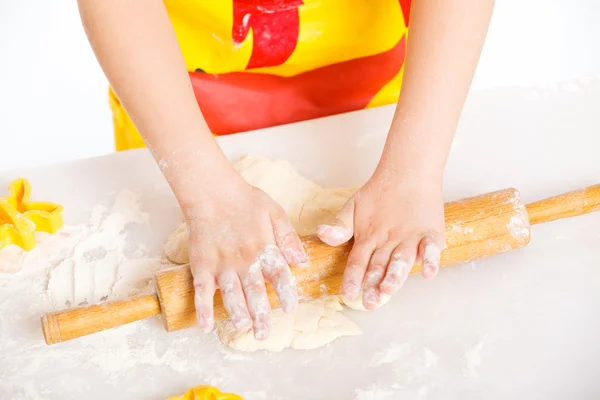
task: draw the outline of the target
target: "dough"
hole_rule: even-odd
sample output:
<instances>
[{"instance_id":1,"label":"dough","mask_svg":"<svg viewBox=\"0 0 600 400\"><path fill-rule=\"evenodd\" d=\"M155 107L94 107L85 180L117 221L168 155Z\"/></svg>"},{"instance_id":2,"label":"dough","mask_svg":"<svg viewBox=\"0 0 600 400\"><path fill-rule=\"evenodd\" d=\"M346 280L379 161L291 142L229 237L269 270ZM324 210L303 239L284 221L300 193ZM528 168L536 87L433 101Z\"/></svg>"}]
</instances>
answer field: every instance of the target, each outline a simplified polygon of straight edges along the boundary
<instances>
[{"instance_id":1,"label":"dough","mask_svg":"<svg viewBox=\"0 0 600 400\"><path fill-rule=\"evenodd\" d=\"M284 208L296 230L300 236L314 233L318 225L332 219L356 190L355 188L339 188L325 189L298 174L287 161L274 161L261 157L247 155L236 163L234 167L248 183L263 190ZM280 351L285 348L310 349L322 346L342 336L357 335L362 332L357 325L342 314L342 298L338 296L326 296L299 305L295 315L286 315L281 309L273 310L271 331L268 340L256 342L251 331L239 333L233 327L229 320L216 322L219 339L226 345L240 351L254 351L259 350ZM179 264L189 263L188 248L188 233L186 225L182 224L168 239L164 247L165 254L170 261ZM367 311L362 304L362 294L357 300L344 302L349 308ZM389 298L383 298L382 305L386 303Z\"/></svg>"},{"instance_id":2,"label":"dough","mask_svg":"<svg viewBox=\"0 0 600 400\"><path fill-rule=\"evenodd\" d=\"M281 309L274 310L272 316L272 324L269 339L262 341L255 340L252 331L244 332L237 332L229 320L216 322L219 338L224 344L234 349L242 351L255 351L260 350L281 351L285 348L304 349L313 349L323 346L339 337L344 336L358 335L362 333L359 327L341 313L343 308L338 296L326 296L312 301L299 304L297 311L293 315L284 313Z\"/></svg>"},{"instance_id":3,"label":"dough","mask_svg":"<svg viewBox=\"0 0 600 400\"><path fill-rule=\"evenodd\" d=\"M355 188L339 188L325 189L298 174L287 161L273 161L266 158L249 155L239 160L234 167L247 182L265 192L283 207L300 236L314 233L318 225L331 220L343 206L356 190ZM165 254L169 260L177 264L189 264L188 245L188 232L184 222L170 236L164 246Z\"/></svg>"}]
</instances>

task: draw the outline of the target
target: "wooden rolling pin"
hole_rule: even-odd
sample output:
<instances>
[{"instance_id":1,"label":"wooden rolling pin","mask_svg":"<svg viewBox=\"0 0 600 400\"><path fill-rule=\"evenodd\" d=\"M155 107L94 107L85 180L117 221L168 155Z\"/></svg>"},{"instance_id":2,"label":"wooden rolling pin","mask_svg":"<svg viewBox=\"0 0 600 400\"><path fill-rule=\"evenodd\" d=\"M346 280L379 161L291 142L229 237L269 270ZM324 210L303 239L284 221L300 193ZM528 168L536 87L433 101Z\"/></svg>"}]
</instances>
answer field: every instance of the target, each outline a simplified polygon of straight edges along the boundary
<instances>
[{"instance_id":1,"label":"wooden rolling pin","mask_svg":"<svg viewBox=\"0 0 600 400\"><path fill-rule=\"evenodd\" d=\"M561 195L527 205L523 204L516 189L507 189L445 204L446 234L447 248L442 252L441 266L449 266L527 246L530 239L530 225L589 213L600 209L600 184L588 188ZM45 314L41 318L46 344L54 344L115 327L162 313L166 331L175 331L196 325L193 279L188 265L157 272L155 276L157 295L146 295L122 301L110 302ZM352 242L335 248L328 246L312 235L301 238L310 260L308 268L294 270L299 294L302 301L340 292L343 273ZM218 291L215 297L215 317L220 320L227 317ZM271 304L274 308L280 306L275 293L269 285L268 293ZM422 265L414 265L410 274L419 273Z\"/></svg>"}]
</instances>

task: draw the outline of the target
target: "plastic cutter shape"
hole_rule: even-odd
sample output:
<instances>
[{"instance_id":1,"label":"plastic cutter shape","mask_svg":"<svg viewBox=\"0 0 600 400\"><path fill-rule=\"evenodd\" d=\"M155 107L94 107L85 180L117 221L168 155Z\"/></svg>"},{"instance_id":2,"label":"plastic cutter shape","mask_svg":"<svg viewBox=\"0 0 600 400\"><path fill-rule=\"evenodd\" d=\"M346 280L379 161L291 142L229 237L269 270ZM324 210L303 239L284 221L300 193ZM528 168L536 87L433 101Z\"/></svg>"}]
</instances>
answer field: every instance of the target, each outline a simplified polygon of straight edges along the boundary
<instances>
[{"instance_id":1,"label":"plastic cutter shape","mask_svg":"<svg viewBox=\"0 0 600 400\"><path fill-rule=\"evenodd\" d=\"M29 183L25 178L20 178L10 183L8 187L10 194L6 197L0 198L0 249L10 244L16 245L28 251L34 248L36 244L34 233L36 231L51 233L55 232L63 225L62 206L54 203L37 201L30 201L31 188Z\"/></svg>"}]
</instances>

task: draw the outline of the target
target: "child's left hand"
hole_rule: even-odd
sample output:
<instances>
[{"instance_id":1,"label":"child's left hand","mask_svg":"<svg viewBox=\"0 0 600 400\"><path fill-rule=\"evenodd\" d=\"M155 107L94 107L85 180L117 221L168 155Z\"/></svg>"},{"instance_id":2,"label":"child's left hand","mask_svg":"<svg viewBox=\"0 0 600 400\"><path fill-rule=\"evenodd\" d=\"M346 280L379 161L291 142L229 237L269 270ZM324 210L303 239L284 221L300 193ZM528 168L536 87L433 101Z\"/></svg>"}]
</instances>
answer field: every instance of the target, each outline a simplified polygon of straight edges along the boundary
<instances>
[{"instance_id":1,"label":"child's left hand","mask_svg":"<svg viewBox=\"0 0 600 400\"><path fill-rule=\"evenodd\" d=\"M379 166L371 178L346 204L331 224L320 226L317 231L319 238L329 245L336 246L346 242L354 236L355 242L348 259L348 263L343 278L343 295L351 299L356 299L363 288L363 303L366 309L376 309L380 304L382 294L393 294L399 290L415 262L419 261L423 263L422 276L427 279L433 279L438 272L441 252L445 245L444 214L443 202L441 194L441 181L428 179L412 171L408 176L398 173L391 168Z\"/></svg>"}]
</instances>

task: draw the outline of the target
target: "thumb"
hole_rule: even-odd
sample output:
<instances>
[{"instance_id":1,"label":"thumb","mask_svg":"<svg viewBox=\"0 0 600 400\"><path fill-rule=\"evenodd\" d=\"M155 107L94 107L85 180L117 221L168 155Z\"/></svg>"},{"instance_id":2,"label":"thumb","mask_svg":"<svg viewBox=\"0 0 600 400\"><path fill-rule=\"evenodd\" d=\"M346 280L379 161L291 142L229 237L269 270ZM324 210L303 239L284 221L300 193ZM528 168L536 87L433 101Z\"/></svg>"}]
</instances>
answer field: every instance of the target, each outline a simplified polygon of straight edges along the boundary
<instances>
[{"instance_id":1,"label":"thumb","mask_svg":"<svg viewBox=\"0 0 600 400\"><path fill-rule=\"evenodd\" d=\"M338 246L350 240L353 235L355 202L353 198L350 198L331 223L318 226L317 231L317 236L325 243L331 246Z\"/></svg>"}]
</instances>

